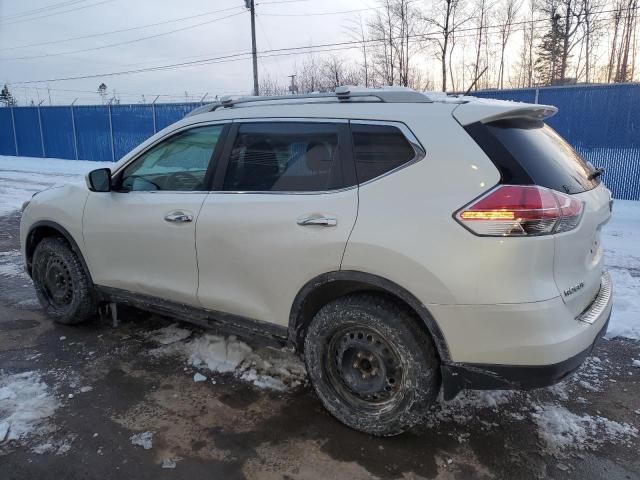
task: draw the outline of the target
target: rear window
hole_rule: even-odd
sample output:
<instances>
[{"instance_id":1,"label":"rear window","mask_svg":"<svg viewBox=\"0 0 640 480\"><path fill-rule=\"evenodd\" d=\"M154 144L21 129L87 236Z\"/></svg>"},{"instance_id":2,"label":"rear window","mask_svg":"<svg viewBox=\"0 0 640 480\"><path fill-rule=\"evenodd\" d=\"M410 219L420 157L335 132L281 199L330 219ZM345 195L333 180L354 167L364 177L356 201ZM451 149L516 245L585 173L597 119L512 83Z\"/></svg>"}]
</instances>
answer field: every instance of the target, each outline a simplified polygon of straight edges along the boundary
<instances>
[{"instance_id":1,"label":"rear window","mask_svg":"<svg viewBox=\"0 0 640 480\"><path fill-rule=\"evenodd\" d=\"M358 182L363 183L393 170L415 158L416 152L400 130L395 126L352 123L351 128L353 139L353 146Z\"/></svg>"},{"instance_id":2,"label":"rear window","mask_svg":"<svg viewBox=\"0 0 640 480\"><path fill-rule=\"evenodd\" d=\"M599 184L598 178L590 179L593 168L559 135L550 127L541 121L518 119L512 119L493 122L485 125L486 131L492 139L486 139L481 146L497 165L509 163L505 158L499 159L494 157L501 155L507 155L525 172L534 184L570 194L579 193L592 189ZM487 144L494 143L493 148L486 149ZM503 181L509 183L510 179L503 176ZM506 171L506 175L513 175L514 171ZM499 152L501 146L505 151ZM516 168L511 170L520 170Z\"/></svg>"}]
</instances>

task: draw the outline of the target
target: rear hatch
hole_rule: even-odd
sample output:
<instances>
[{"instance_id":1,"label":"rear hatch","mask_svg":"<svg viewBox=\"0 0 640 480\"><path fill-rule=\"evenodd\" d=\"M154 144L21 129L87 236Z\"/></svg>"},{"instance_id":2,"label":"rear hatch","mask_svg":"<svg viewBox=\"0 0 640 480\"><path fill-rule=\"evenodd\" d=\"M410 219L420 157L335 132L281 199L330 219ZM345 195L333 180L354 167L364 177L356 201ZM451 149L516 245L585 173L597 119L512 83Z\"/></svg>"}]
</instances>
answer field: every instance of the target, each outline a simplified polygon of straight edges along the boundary
<instances>
[{"instance_id":1,"label":"rear hatch","mask_svg":"<svg viewBox=\"0 0 640 480\"><path fill-rule=\"evenodd\" d=\"M600 181L599 172L587 162L561 137L550 127L544 123L543 118L556 113L553 107L509 103L512 107L505 107L503 115L493 107L490 115L483 119L478 109L472 113L468 109L457 120L467 120L466 129L501 171L502 184L533 184L567 194L583 203L583 214L577 226L569 231L554 234L555 251L554 258L554 279L566 305L576 317L589 307L599 291L603 269L603 250L600 239L602 227L611 216L611 193Z\"/></svg>"}]
</instances>

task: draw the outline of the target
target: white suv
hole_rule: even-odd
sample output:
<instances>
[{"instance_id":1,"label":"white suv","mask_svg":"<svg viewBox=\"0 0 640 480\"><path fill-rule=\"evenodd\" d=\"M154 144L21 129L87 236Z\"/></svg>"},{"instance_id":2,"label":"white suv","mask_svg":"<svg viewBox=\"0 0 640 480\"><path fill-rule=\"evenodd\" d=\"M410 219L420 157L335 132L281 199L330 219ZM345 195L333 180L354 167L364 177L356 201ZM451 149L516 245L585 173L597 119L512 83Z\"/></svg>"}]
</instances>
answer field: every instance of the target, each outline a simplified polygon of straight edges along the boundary
<instances>
[{"instance_id":1,"label":"white suv","mask_svg":"<svg viewBox=\"0 0 640 480\"><path fill-rule=\"evenodd\" d=\"M150 138L109 169L94 170L87 177L87 184L54 188L37 194L24 209L21 226L22 251L41 303L50 317L66 325L87 320L103 303L125 303L205 325L218 324L250 334L260 333L293 346L304 358L313 386L326 408L347 426L379 436L399 433L423 419L441 388L448 399L464 388L532 388L555 383L577 368L605 330L611 310L612 284L604 270L600 230L611 214L611 193L599 180L600 171L586 162L543 121L557 111L554 107L394 89L339 88L334 93L284 97L250 97L207 105Z\"/></svg>"}]
</instances>

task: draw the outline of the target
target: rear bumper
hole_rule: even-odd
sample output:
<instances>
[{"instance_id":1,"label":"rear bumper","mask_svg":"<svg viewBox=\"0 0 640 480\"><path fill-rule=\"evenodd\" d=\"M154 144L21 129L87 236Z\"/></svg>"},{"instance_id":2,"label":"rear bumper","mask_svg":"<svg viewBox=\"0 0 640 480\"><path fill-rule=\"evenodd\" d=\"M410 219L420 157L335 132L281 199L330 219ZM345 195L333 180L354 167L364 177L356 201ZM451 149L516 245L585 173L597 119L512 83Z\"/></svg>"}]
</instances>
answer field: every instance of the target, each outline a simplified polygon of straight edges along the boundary
<instances>
[{"instance_id":1,"label":"rear bumper","mask_svg":"<svg viewBox=\"0 0 640 480\"><path fill-rule=\"evenodd\" d=\"M442 366L442 373L445 398L451 398L463 389L527 389L543 387L559 382L577 369L592 350L597 342L606 332L612 308L613 291L610 276L606 273L602 275L601 288L589 307L577 317L573 317L560 298L529 304L453 307L459 315L449 316L450 323L442 329L451 351L451 360ZM436 316L439 324L443 325L442 319Z\"/></svg>"},{"instance_id":2,"label":"rear bumper","mask_svg":"<svg viewBox=\"0 0 640 480\"><path fill-rule=\"evenodd\" d=\"M563 361L550 365L533 366L519 365L462 364L451 363L442 366L443 391L445 400L453 399L462 389L492 390L507 389L520 389L524 390L545 387L559 382L569 376L579 368L587 356L591 353L599 339L604 336L607 330L609 318L608 318L592 343L586 349Z\"/></svg>"}]
</instances>

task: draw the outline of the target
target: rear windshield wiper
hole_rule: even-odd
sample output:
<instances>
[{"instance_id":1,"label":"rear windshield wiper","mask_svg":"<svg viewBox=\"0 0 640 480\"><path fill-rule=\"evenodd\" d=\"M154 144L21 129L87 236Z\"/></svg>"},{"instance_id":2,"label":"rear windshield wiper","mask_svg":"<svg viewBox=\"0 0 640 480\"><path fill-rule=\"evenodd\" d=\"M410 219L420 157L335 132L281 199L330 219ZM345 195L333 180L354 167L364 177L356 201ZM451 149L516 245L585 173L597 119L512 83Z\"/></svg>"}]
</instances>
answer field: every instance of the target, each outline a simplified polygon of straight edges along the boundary
<instances>
[{"instance_id":1,"label":"rear windshield wiper","mask_svg":"<svg viewBox=\"0 0 640 480\"><path fill-rule=\"evenodd\" d=\"M604 172L604 168L596 168L589 174L588 179L589 180L593 180L601 176Z\"/></svg>"}]
</instances>

